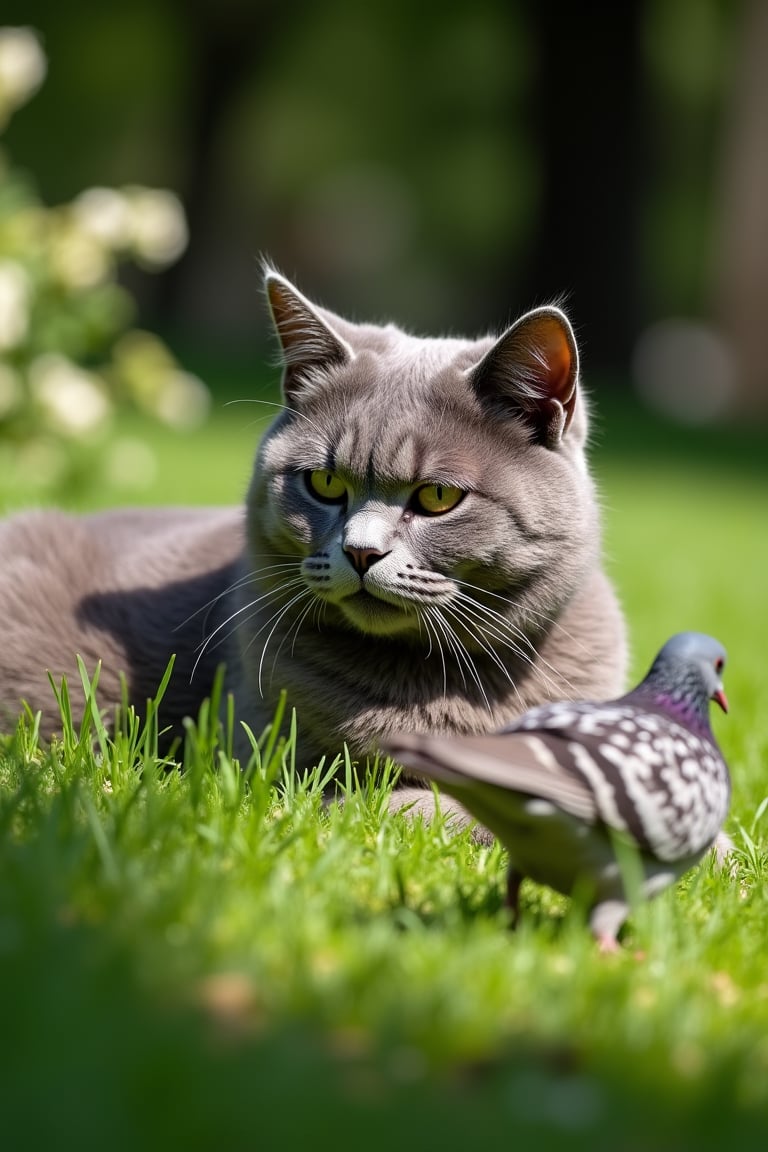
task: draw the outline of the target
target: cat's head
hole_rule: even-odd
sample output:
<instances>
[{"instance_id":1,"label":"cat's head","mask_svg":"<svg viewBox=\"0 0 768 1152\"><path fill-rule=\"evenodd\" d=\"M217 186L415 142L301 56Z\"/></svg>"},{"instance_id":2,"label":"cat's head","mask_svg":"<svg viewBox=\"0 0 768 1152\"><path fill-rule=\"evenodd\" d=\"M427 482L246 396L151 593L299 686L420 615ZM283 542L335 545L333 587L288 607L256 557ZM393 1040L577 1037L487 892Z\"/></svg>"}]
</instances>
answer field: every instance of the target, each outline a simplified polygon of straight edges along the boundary
<instances>
[{"instance_id":1,"label":"cat's head","mask_svg":"<svg viewBox=\"0 0 768 1152\"><path fill-rule=\"evenodd\" d=\"M249 530L254 571L264 562L263 582L273 587L281 580L279 564L295 556L301 587L325 605L326 621L372 636L396 636L451 647L450 636L460 632L463 643L503 644L511 622L531 634L559 611L598 548L595 503L584 459L586 413L578 382L578 353L571 326L562 311L551 306L528 313L498 337L419 339L391 326L355 325L315 306L282 276L270 270L266 277L266 292L284 360L284 409L261 443L249 496Z\"/></svg>"}]
</instances>

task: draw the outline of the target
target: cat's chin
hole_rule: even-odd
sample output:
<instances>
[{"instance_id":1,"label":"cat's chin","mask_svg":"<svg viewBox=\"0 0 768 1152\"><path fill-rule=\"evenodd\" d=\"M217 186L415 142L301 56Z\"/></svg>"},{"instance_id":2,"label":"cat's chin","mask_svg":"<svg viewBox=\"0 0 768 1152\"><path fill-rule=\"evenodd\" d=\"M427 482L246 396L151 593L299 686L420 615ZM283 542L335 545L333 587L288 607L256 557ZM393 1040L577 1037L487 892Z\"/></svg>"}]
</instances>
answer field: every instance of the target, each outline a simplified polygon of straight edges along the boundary
<instances>
[{"instance_id":1,"label":"cat's chin","mask_svg":"<svg viewBox=\"0 0 768 1152\"><path fill-rule=\"evenodd\" d=\"M386 637L412 630L417 625L415 615L399 606L374 596L365 591L361 591L337 604L347 622L353 625L355 629L367 635Z\"/></svg>"}]
</instances>

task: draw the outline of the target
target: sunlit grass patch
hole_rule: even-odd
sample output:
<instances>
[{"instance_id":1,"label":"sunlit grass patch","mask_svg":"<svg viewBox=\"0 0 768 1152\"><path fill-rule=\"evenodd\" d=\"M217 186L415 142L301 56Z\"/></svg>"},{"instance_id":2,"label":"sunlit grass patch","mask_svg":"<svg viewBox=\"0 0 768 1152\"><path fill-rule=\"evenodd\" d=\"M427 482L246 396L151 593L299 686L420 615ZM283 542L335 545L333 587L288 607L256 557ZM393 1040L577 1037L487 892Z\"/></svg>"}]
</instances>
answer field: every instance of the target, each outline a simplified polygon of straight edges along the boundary
<instances>
[{"instance_id":1,"label":"sunlit grass patch","mask_svg":"<svg viewBox=\"0 0 768 1152\"><path fill-rule=\"evenodd\" d=\"M226 706L206 708L187 731L183 771L156 756L156 709L141 724L127 707L114 737L106 734L95 705L77 730L68 718L67 691L59 687L63 737L46 749L37 742L34 718L26 715L0 748L2 890L0 894L0 976L6 999L6 1051L38 1055L72 1091L102 1043L109 1051L109 1088L136 1075L137 1061L151 1068L156 1046L182 1061L191 1084L218 1077L224 1067L258 1067L272 1052L280 1062L295 1042L297 1069L311 1056L313 1080L342 1112L351 1099L368 1108L413 1106L412 1087L420 1084L425 1112L451 1138L459 1111L492 1133L491 1106L512 1130L598 1135L618 1108L635 1110L640 1133L709 1116L713 1083L729 1085L729 1116L744 1121L768 1104L768 993L761 950L766 912L765 804L731 825L739 851L733 868L718 873L709 861L632 918L620 957L599 956L579 908L541 887L525 885L521 926L511 934L503 906L504 852L452 833L439 816L432 824L387 811L387 797L396 779L387 764L378 778L366 776L341 753L300 777L292 770L296 733L289 716L254 739L254 756L244 771L231 760ZM20 1002L27 999L36 1020L46 1004L55 1024L31 1047ZM148 1126L160 1102L152 1093L129 1105ZM116 1095L105 1105L107 1122L121 1124L127 1104ZM220 1109L195 1100L189 1113L210 1126ZM256 1085L229 1099L245 1120ZM330 774L340 780L338 799L327 802ZM6 1084L17 1082L21 1065L6 1071ZM655 1099L654 1114L644 1115L644 1100ZM39 1115L32 1128L48 1130ZM505 1112L504 1096L518 1102Z\"/></svg>"},{"instance_id":2,"label":"sunlit grass patch","mask_svg":"<svg viewBox=\"0 0 768 1152\"><path fill-rule=\"evenodd\" d=\"M439 819L427 824L387 810L392 771L370 776L333 747L315 771L297 777L293 768L296 735L287 708L265 733L254 733L252 762L235 765L227 700L215 700L188 727L176 762L157 757L155 712L142 720L126 706L116 732L106 733L95 704L81 729L68 722L67 694L58 684L63 737L48 748L39 741L33 715L0 740L0 1092L11 1146L72 1143L116 1148L253 1146L259 1144L392 1147L392 1142L464 1147L509 1136L521 1147L616 1148L721 1147L735 1138L762 1140L768 1108L768 991L764 946L768 896L768 699L762 607L768 556L765 483L754 477L700 463L607 458L599 462L608 558L629 617L635 680L670 633L693 627L716 635L727 647L730 715L713 719L735 783L728 827L738 849L731 868L718 872L708 859L670 890L632 915L619 957L598 956L579 905L531 883L523 885L521 926L511 934L503 907L505 856L501 847L483 848ZM255 431L233 427L227 416L162 452L163 483L145 499L179 501L236 500L244 488ZM339 781L338 798L328 801L329 773Z\"/></svg>"}]
</instances>

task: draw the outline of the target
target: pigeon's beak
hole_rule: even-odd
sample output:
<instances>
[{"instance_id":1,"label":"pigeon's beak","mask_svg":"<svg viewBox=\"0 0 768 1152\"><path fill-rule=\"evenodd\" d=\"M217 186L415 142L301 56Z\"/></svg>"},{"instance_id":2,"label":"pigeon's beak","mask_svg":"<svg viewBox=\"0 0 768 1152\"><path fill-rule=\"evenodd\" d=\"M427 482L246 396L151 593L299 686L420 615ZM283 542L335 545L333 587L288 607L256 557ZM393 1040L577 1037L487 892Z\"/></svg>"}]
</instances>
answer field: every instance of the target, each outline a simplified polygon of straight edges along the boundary
<instances>
[{"instance_id":1,"label":"pigeon's beak","mask_svg":"<svg viewBox=\"0 0 768 1152\"><path fill-rule=\"evenodd\" d=\"M717 703L726 714L729 711L727 698L722 687L718 687L712 695L712 699L717 702Z\"/></svg>"}]
</instances>

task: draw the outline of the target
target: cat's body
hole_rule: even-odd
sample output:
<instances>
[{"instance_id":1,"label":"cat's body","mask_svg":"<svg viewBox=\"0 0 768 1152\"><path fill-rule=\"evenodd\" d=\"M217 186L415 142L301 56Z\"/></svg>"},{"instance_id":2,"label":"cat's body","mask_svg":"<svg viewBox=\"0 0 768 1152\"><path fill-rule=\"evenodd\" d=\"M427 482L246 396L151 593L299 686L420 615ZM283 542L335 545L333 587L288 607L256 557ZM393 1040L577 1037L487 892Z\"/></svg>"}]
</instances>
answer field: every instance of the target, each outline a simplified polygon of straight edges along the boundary
<instances>
[{"instance_id":1,"label":"cat's body","mask_svg":"<svg viewBox=\"0 0 768 1152\"><path fill-rule=\"evenodd\" d=\"M583 454L588 420L577 383L578 359L570 327L556 308L531 313L497 340L417 340L392 327L359 327L314 307L282 278L270 273L267 283L272 313L285 355L285 406L260 446L245 513L233 510L126 511L77 519L36 512L0 524L0 707L12 718L22 697L44 712L48 732L56 721L46 668L76 684L75 652L91 667L101 658L101 703L107 709L119 699L121 670L137 705L153 692L173 651L178 661L164 702L164 720L175 725L209 693L214 666L225 660L239 718L258 734L271 719L281 688L297 711L300 761L309 764L348 745L357 759L372 754L383 734L397 730L488 731L549 698L617 695L624 686L624 625L612 591L601 569L597 504Z\"/></svg>"},{"instance_id":2,"label":"cat's body","mask_svg":"<svg viewBox=\"0 0 768 1152\"><path fill-rule=\"evenodd\" d=\"M79 653L91 675L101 660L99 700L107 711L121 699L120 673L124 673L131 698L140 709L155 693L172 654L177 662L163 709L163 721L180 735L183 716L196 715L222 654L220 649L204 654L192 676L202 643L224 605L220 594L233 583L243 540L243 510L166 508L127 510L76 517L53 511L34 511L0 523L0 730L12 727L23 699L42 714L41 731L48 737L57 730L58 714L47 672L58 682L66 675L77 721L82 716L83 700L76 661Z\"/></svg>"}]
</instances>

